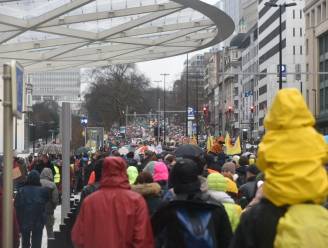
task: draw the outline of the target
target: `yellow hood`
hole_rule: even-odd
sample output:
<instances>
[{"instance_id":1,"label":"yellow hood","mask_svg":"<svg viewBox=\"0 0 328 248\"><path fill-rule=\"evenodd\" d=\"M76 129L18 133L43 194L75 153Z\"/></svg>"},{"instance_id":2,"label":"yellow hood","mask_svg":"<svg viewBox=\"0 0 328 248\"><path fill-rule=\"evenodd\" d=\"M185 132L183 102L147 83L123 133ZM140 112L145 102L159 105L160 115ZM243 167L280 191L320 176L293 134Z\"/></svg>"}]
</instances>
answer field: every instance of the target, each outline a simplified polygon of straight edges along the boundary
<instances>
[{"instance_id":1,"label":"yellow hood","mask_svg":"<svg viewBox=\"0 0 328 248\"><path fill-rule=\"evenodd\" d=\"M265 119L264 124L266 131L262 141L259 146L257 165L265 174L265 182L263 190L265 197L278 206L296 204L309 201L317 203L323 203L328 194L328 183L327 174L323 165L327 161L328 149L323 137L313 127L315 121L312 115L308 109L300 92L296 89L282 89L276 96L270 110Z\"/></svg>"}]
</instances>

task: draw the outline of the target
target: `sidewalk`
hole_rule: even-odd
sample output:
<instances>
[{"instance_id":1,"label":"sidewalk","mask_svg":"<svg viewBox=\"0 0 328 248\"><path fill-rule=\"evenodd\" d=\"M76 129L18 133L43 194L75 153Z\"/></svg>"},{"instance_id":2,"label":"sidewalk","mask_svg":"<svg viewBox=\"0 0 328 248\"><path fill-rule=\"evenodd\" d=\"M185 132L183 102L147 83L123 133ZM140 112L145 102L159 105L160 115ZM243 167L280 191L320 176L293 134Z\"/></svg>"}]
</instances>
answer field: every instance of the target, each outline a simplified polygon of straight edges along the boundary
<instances>
[{"instance_id":1,"label":"sidewalk","mask_svg":"<svg viewBox=\"0 0 328 248\"><path fill-rule=\"evenodd\" d=\"M59 227L61 220L61 205L59 205L55 210L54 216L55 218L54 231L59 231ZM42 248L47 248L47 234L45 226L43 230L42 244Z\"/></svg>"}]
</instances>

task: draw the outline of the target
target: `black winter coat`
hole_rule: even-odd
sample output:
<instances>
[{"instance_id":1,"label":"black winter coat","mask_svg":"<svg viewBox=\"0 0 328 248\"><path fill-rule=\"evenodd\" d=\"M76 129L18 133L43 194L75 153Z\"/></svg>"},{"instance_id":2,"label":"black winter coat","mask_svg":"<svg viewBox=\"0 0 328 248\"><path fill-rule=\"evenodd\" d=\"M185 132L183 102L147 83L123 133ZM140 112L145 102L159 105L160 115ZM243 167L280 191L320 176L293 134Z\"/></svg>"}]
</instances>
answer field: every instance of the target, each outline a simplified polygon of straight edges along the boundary
<instances>
[{"instance_id":1,"label":"black winter coat","mask_svg":"<svg viewBox=\"0 0 328 248\"><path fill-rule=\"evenodd\" d=\"M239 197L245 197L247 201L247 204L249 204L254 197L255 197L257 189L257 183L256 178L255 176L249 179L248 179L247 183L246 183L239 188Z\"/></svg>"},{"instance_id":2,"label":"black winter coat","mask_svg":"<svg viewBox=\"0 0 328 248\"><path fill-rule=\"evenodd\" d=\"M223 248L227 248L233 235L228 217L225 211L223 206L217 205L207 204L203 202L189 201L172 201L158 210L152 218L152 223L154 235L155 236L158 247L173 248L182 248L186 247L184 243L183 233L181 230L181 225L177 217L177 208L193 209L192 210L198 209L202 210L207 209L212 209L212 219L211 221L213 225L216 238L217 238L217 247Z\"/></svg>"},{"instance_id":3,"label":"black winter coat","mask_svg":"<svg viewBox=\"0 0 328 248\"><path fill-rule=\"evenodd\" d=\"M26 229L31 229L34 227L43 228L45 221L46 216L45 209L46 204L49 198L49 193L48 189L40 186L28 185L19 189L15 199L15 205L18 222L21 230Z\"/></svg>"},{"instance_id":4,"label":"black winter coat","mask_svg":"<svg viewBox=\"0 0 328 248\"><path fill-rule=\"evenodd\" d=\"M236 169L236 173L238 174L238 178L236 182L239 189L239 187L240 187L247 182L246 179L247 166L241 166Z\"/></svg>"},{"instance_id":5,"label":"black winter coat","mask_svg":"<svg viewBox=\"0 0 328 248\"><path fill-rule=\"evenodd\" d=\"M236 230L234 237L231 243L230 248L273 248L275 238L276 234L276 230L278 223L279 219L284 215L287 210L287 207L277 207L270 202L266 199L262 199L259 204L255 205L245 212L243 214L240 221L239 225Z\"/></svg>"}]
</instances>

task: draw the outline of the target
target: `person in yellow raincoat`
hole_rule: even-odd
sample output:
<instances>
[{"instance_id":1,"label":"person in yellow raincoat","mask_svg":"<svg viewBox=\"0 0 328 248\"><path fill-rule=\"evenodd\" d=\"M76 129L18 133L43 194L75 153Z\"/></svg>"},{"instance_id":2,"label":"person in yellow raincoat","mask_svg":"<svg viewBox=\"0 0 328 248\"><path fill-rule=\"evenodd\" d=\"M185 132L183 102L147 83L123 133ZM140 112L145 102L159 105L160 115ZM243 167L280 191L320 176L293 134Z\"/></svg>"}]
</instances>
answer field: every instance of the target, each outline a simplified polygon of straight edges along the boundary
<instances>
[{"instance_id":1,"label":"person in yellow raincoat","mask_svg":"<svg viewBox=\"0 0 328 248\"><path fill-rule=\"evenodd\" d=\"M279 248L283 247L294 248L328 247L328 217L327 210L321 206L326 200L328 193L328 186L327 173L323 165L327 162L328 149L323 137L314 128L315 120L308 108L300 92L295 89L283 89L278 92L269 112L265 118L264 124L266 132L259 146L257 164L258 168L265 174L265 181L263 185L263 199L243 214L230 247L237 248ZM292 216L291 213L300 213L305 209L309 215ZM294 223L302 223L299 227ZM322 218L317 218L319 212ZM283 233L281 228L285 228Z\"/></svg>"}]
</instances>

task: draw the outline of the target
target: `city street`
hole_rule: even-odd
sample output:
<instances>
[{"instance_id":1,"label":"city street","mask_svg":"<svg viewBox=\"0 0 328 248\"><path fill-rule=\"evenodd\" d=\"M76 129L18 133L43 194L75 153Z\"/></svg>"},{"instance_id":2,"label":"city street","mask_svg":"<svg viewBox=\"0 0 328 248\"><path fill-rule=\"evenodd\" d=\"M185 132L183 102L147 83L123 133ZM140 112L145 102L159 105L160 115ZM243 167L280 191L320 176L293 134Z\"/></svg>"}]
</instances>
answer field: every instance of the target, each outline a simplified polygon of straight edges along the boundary
<instances>
[{"instance_id":1,"label":"city street","mask_svg":"<svg viewBox=\"0 0 328 248\"><path fill-rule=\"evenodd\" d=\"M328 238L328 0L31 0L0 0L0 248L267 248L328 248ZM74 204L70 200L74 193Z\"/></svg>"}]
</instances>

